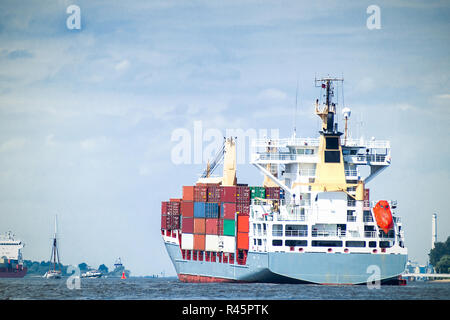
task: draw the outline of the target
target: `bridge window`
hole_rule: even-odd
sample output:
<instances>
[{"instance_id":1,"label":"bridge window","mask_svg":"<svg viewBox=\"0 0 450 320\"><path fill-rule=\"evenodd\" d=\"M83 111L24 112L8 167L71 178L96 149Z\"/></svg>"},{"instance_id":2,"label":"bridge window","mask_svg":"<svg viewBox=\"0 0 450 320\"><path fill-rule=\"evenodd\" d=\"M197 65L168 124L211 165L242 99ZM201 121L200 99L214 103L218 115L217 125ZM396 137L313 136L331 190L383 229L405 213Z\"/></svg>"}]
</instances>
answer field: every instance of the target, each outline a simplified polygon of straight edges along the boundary
<instances>
[{"instance_id":1,"label":"bridge window","mask_svg":"<svg viewBox=\"0 0 450 320\"><path fill-rule=\"evenodd\" d=\"M283 234L283 225L281 224L274 224L272 227L272 236L282 236Z\"/></svg>"},{"instance_id":2,"label":"bridge window","mask_svg":"<svg viewBox=\"0 0 450 320\"><path fill-rule=\"evenodd\" d=\"M283 241L281 240L273 240L272 243L273 246L281 246L283 245Z\"/></svg>"},{"instance_id":3,"label":"bridge window","mask_svg":"<svg viewBox=\"0 0 450 320\"><path fill-rule=\"evenodd\" d=\"M366 243L365 241L346 241L346 242L345 246L348 247L365 247Z\"/></svg>"},{"instance_id":4,"label":"bridge window","mask_svg":"<svg viewBox=\"0 0 450 320\"><path fill-rule=\"evenodd\" d=\"M338 150L339 148L339 138L337 137L327 137L326 140L326 149L329 150Z\"/></svg>"},{"instance_id":5,"label":"bridge window","mask_svg":"<svg viewBox=\"0 0 450 320\"><path fill-rule=\"evenodd\" d=\"M325 163L340 163L340 151L325 151Z\"/></svg>"},{"instance_id":6,"label":"bridge window","mask_svg":"<svg viewBox=\"0 0 450 320\"><path fill-rule=\"evenodd\" d=\"M312 242L312 246L319 247L342 247L342 241L323 240L322 240L313 240Z\"/></svg>"},{"instance_id":7,"label":"bridge window","mask_svg":"<svg viewBox=\"0 0 450 320\"><path fill-rule=\"evenodd\" d=\"M309 235L308 234L308 230L307 232L308 226L306 225L286 225L285 234L285 236L300 236L300 237Z\"/></svg>"},{"instance_id":8,"label":"bridge window","mask_svg":"<svg viewBox=\"0 0 450 320\"><path fill-rule=\"evenodd\" d=\"M285 242L285 246L291 247L300 246L307 246L307 241L305 240L286 240Z\"/></svg>"}]
</instances>

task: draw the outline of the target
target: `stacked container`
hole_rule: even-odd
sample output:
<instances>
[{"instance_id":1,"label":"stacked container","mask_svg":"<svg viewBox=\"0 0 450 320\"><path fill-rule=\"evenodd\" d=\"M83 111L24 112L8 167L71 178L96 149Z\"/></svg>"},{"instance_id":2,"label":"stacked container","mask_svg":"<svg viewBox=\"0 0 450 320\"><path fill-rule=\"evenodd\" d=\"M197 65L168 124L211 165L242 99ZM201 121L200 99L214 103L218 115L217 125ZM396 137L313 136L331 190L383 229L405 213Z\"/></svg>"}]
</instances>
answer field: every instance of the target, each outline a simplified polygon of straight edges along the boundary
<instances>
[{"instance_id":1,"label":"stacked container","mask_svg":"<svg viewBox=\"0 0 450 320\"><path fill-rule=\"evenodd\" d=\"M265 188L266 192L266 199L270 199L279 200L280 198L280 187L267 187Z\"/></svg>"},{"instance_id":2,"label":"stacked container","mask_svg":"<svg viewBox=\"0 0 450 320\"><path fill-rule=\"evenodd\" d=\"M168 202L162 202L161 209L161 229L171 230L180 229L180 207L181 199L172 199Z\"/></svg>"},{"instance_id":3,"label":"stacked container","mask_svg":"<svg viewBox=\"0 0 450 320\"><path fill-rule=\"evenodd\" d=\"M246 250L248 250L249 246L249 216L239 215L238 214L237 229L237 242L236 240L237 245L237 249Z\"/></svg>"},{"instance_id":4,"label":"stacked container","mask_svg":"<svg viewBox=\"0 0 450 320\"><path fill-rule=\"evenodd\" d=\"M266 191L264 187L250 187L251 199L260 198L265 199L266 195Z\"/></svg>"}]
</instances>

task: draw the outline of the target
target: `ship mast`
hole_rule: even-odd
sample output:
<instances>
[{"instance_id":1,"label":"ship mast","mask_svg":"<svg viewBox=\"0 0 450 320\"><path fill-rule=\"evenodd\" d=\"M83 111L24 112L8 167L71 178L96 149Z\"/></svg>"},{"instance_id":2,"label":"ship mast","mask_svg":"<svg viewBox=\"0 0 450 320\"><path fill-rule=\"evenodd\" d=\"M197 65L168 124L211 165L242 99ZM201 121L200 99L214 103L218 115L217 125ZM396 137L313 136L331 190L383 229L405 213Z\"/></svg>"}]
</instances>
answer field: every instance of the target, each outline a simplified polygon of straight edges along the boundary
<instances>
[{"instance_id":1,"label":"ship mast","mask_svg":"<svg viewBox=\"0 0 450 320\"><path fill-rule=\"evenodd\" d=\"M55 216L55 231L53 239L52 251L51 256L51 263L49 269L50 270L53 265L53 271L56 271L56 261L58 261L58 268L60 272L61 270L60 263L60 259L57 244L57 216Z\"/></svg>"}]
</instances>

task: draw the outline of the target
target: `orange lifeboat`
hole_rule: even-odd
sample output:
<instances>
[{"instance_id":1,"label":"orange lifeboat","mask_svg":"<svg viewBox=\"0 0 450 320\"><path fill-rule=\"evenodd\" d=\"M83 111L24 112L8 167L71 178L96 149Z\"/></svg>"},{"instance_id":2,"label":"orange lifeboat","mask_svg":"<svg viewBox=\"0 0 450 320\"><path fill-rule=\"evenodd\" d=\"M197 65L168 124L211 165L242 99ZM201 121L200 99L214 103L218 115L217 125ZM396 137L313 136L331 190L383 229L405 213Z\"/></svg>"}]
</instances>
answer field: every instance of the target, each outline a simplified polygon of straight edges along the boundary
<instances>
[{"instance_id":1,"label":"orange lifeboat","mask_svg":"<svg viewBox=\"0 0 450 320\"><path fill-rule=\"evenodd\" d=\"M375 206L373 209L374 215L378 226L386 233L393 227L393 220L392 215L389 204L388 202L384 200L380 200Z\"/></svg>"}]
</instances>

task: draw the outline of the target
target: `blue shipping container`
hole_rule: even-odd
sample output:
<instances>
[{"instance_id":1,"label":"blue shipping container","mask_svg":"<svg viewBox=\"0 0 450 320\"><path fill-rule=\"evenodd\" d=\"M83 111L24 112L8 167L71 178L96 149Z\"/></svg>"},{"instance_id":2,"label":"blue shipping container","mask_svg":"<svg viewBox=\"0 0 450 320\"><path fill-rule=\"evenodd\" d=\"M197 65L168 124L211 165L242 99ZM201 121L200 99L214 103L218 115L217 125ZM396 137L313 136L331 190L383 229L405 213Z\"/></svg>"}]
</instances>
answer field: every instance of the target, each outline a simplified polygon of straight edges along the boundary
<instances>
[{"instance_id":1,"label":"blue shipping container","mask_svg":"<svg viewBox=\"0 0 450 320\"><path fill-rule=\"evenodd\" d=\"M206 218L206 212L205 207L206 203L204 202L194 202L194 217L197 218Z\"/></svg>"},{"instance_id":2,"label":"blue shipping container","mask_svg":"<svg viewBox=\"0 0 450 320\"><path fill-rule=\"evenodd\" d=\"M194 202L194 217L197 218L218 218L219 210L218 203L197 202Z\"/></svg>"}]
</instances>

